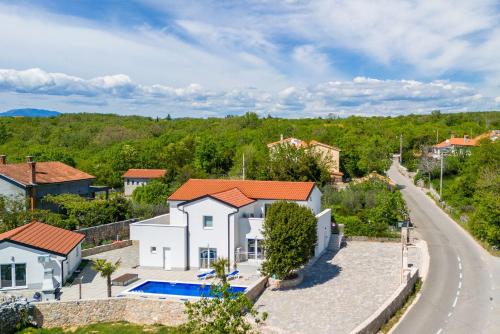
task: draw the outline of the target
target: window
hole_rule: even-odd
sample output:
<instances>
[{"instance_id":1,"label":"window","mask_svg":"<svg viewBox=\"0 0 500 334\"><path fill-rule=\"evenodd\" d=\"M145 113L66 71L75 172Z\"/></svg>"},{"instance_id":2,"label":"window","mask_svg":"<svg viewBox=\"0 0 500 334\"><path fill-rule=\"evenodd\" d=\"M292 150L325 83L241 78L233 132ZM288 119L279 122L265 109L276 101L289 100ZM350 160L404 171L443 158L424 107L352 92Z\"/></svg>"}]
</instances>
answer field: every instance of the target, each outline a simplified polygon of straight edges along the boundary
<instances>
[{"instance_id":1,"label":"window","mask_svg":"<svg viewBox=\"0 0 500 334\"><path fill-rule=\"evenodd\" d=\"M0 287L4 288L7 287L11 287L13 286L12 277L12 265L10 264L6 264L4 265L0 265Z\"/></svg>"},{"instance_id":2,"label":"window","mask_svg":"<svg viewBox=\"0 0 500 334\"><path fill-rule=\"evenodd\" d=\"M217 249L215 248L200 248L200 256L199 254L200 260L200 268L202 269L206 269L211 267L211 263L216 260L217 256Z\"/></svg>"},{"instance_id":3,"label":"window","mask_svg":"<svg viewBox=\"0 0 500 334\"><path fill-rule=\"evenodd\" d=\"M203 216L203 228L208 229L212 229L213 227L213 216Z\"/></svg>"},{"instance_id":4,"label":"window","mask_svg":"<svg viewBox=\"0 0 500 334\"><path fill-rule=\"evenodd\" d=\"M26 286L26 263L17 263L13 266L15 266L16 284L16 286Z\"/></svg>"},{"instance_id":5,"label":"window","mask_svg":"<svg viewBox=\"0 0 500 334\"><path fill-rule=\"evenodd\" d=\"M156 254L157 253L157 249L156 246L152 246L151 248L150 246L150 251L152 254Z\"/></svg>"}]
</instances>

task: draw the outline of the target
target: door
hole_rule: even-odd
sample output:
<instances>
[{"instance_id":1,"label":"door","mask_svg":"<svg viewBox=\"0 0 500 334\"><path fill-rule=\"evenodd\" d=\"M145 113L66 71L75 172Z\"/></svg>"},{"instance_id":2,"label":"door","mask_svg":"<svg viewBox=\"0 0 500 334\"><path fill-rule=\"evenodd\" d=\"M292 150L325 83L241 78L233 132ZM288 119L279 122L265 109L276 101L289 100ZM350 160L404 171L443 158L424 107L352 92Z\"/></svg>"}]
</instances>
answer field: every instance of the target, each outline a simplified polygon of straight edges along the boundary
<instances>
[{"instance_id":1,"label":"door","mask_svg":"<svg viewBox=\"0 0 500 334\"><path fill-rule=\"evenodd\" d=\"M171 258L172 260L171 253L171 249L166 247L164 248L163 249L163 264L164 270L171 270Z\"/></svg>"},{"instance_id":2,"label":"door","mask_svg":"<svg viewBox=\"0 0 500 334\"><path fill-rule=\"evenodd\" d=\"M0 281L0 287L2 288L13 287L12 267L12 265L10 264L2 264L4 265L0 265L0 276L1 280Z\"/></svg>"}]
</instances>

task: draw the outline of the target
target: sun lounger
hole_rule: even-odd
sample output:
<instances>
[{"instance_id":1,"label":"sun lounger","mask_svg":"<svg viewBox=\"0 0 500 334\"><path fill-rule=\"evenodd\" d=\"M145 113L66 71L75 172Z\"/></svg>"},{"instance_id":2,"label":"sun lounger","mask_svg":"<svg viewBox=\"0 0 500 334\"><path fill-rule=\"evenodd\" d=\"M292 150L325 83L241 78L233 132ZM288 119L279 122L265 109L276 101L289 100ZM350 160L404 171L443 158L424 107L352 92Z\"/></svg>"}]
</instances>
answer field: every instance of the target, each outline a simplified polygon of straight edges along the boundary
<instances>
[{"instance_id":1,"label":"sun lounger","mask_svg":"<svg viewBox=\"0 0 500 334\"><path fill-rule=\"evenodd\" d=\"M235 279L240 277L239 272L240 271L236 270L232 272L225 277L229 280L230 279Z\"/></svg>"},{"instance_id":2,"label":"sun lounger","mask_svg":"<svg viewBox=\"0 0 500 334\"><path fill-rule=\"evenodd\" d=\"M206 279L214 277L215 273L215 270L211 270L213 271L202 273L203 274L198 274L197 277L200 281L201 280Z\"/></svg>"}]
</instances>

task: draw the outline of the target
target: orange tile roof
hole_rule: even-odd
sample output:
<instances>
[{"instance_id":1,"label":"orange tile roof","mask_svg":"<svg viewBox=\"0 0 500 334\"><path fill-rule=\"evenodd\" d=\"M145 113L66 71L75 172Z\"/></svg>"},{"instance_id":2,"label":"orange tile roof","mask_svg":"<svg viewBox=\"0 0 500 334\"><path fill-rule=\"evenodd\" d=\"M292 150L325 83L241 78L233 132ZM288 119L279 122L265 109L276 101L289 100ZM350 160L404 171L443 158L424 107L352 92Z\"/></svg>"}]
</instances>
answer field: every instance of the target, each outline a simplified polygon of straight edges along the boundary
<instances>
[{"instance_id":1,"label":"orange tile roof","mask_svg":"<svg viewBox=\"0 0 500 334\"><path fill-rule=\"evenodd\" d=\"M166 169L130 169L125 173L123 175L124 178L145 178L147 179L160 178L164 177L166 173Z\"/></svg>"},{"instance_id":2,"label":"orange tile roof","mask_svg":"<svg viewBox=\"0 0 500 334\"><path fill-rule=\"evenodd\" d=\"M67 165L61 162L55 161L53 162L36 162L36 184L43 184L58 183L90 179L95 179L95 177L89 174ZM31 184L31 173L30 166L26 163L18 163L16 164L10 164L0 165L0 174L5 176L21 184L26 185Z\"/></svg>"},{"instance_id":3,"label":"orange tile roof","mask_svg":"<svg viewBox=\"0 0 500 334\"><path fill-rule=\"evenodd\" d=\"M0 235L0 242L5 241L9 241L25 245L31 247L44 250L61 255L67 255L86 237L82 234L67 230L39 222L32 222L1 234Z\"/></svg>"},{"instance_id":4,"label":"orange tile roof","mask_svg":"<svg viewBox=\"0 0 500 334\"><path fill-rule=\"evenodd\" d=\"M233 189L228 190L218 193L210 195L210 196L232 205L236 207L242 207L254 202L255 202L255 200L247 197L237 188L233 188Z\"/></svg>"},{"instance_id":5,"label":"orange tile roof","mask_svg":"<svg viewBox=\"0 0 500 334\"><path fill-rule=\"evenodd\" d=\"M323 146L334 150L341 151L339 148L326 144L319 142L315 140L311 140L309 144L311 146L316 146L314 145Z\"/></svg>"},{"instance_id":6,"label":"orange tile roof","mask_svg":"<svg viewBox=\"0 0 500 334\"><path fill-rule=\"evenodd\" d=\"M252 203L248 200L267 199L304 201L307 200L315 185L314 182L267 181L245 180L198 179L190 179L172 194L168 199L172 201L184 201L196 199L205 196L210 195L221 200L239 205ZM236 187L238 192L234 191Z\"/></svg>"},{"instance_id":7,"label":"orange tile roof","mask_svg":"<svg viewBox=\"0 0 500 334\"><path fill-rule=\"evenodd\" d=\"M478 146L478 137L477 137L473 139L466 139L462 137L458 138L453 138L447 139L444 141L438 144L434 145L434 147L439 148L441 148L451 146L466 146L470 147L474 146Z\"/></svg>"}]
</instances>

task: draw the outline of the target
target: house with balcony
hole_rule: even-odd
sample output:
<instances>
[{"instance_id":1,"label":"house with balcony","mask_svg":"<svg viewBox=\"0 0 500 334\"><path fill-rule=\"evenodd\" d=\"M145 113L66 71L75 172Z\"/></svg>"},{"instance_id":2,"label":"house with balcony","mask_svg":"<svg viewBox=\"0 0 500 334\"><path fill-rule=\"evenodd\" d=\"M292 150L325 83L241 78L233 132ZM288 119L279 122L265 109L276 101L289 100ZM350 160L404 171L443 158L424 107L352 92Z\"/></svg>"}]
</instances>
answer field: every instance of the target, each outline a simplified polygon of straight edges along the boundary
<instances>
[{"instance_id":1,"label":"house with balcony","mask_svg":"<svg viewBox=\"0 0 500 334\"><path fill-rule=\"evenodd\" d=\"M270 152L271 156L276 149L281 146L290 146L307 150L319 155L321 159L329 170L332 182L342 182L343 174L340 170L340 154L341 150L339 148L316 141L315 139L308 142L292 137L284 139L282 135L280 140L267 145Z\"/></svg>"},{"instance_id":2,"label":"house with balcony","mask_svg":"<svg viewBox=\"0 0 500 334\"><path fill-rule=\"evenodd\" d=\"M248 180L190 179L168 198L171 213L134 223L130 225L130 239L139 241L139 252L140 266L160 268L167 270L208 269L213 261L219 257L229 258L231 265L238 262L254 262L258 264L265 256L265 250L262 246L263 242L262 228L267 210L272 203L279 200L292 201L309 208L316 217L318 242L315 251L315 256L319 256L327 248L331 234L331 209L321 211L321 192L313 182L258 181Z\"/></svg>"}]
</instances>

